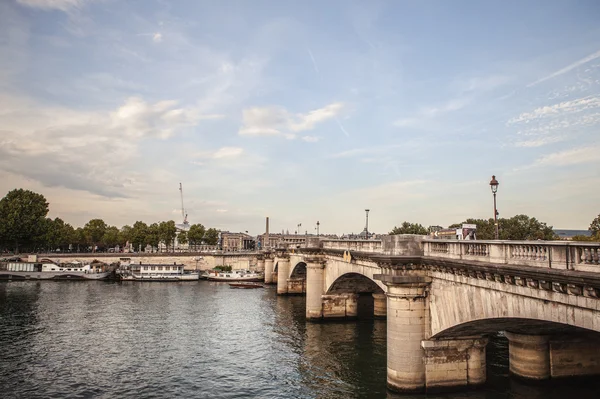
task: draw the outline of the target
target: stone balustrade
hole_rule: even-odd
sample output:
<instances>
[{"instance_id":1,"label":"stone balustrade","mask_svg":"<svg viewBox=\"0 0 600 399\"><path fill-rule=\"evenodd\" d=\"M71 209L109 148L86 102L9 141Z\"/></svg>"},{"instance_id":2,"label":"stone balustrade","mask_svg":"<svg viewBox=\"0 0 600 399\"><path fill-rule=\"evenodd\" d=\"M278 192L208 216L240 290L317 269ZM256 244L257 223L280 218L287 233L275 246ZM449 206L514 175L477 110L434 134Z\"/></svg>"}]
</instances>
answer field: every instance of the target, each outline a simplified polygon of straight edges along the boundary
<instances>
[{"instance_id":1,"label":"stone balustrade","mask_svg":"<svg viewBox=\"0 0 600 399\"><path fill-rule=\"evenodd\" d=\"M326 240L321 240L323 250L324 249L331 249L346 250L363 252L372 253L378 253L382 252L382 240L363 240L359 239L345 240L340 240L328 239Z\"/></svg>"},{"instance_id":2,"label":"stone balustrade","mask_svg":"<svg viewBox=\"0 0 600 399\"><path fill-rule=\"evenodd\" d=\"M435 240L427 239L423 240L424 256L429 257L455 259L514 265L521 265L559 269L583 271L600 272L600 243L553 241L481 241Z\"/></svg>"}]
</instances>

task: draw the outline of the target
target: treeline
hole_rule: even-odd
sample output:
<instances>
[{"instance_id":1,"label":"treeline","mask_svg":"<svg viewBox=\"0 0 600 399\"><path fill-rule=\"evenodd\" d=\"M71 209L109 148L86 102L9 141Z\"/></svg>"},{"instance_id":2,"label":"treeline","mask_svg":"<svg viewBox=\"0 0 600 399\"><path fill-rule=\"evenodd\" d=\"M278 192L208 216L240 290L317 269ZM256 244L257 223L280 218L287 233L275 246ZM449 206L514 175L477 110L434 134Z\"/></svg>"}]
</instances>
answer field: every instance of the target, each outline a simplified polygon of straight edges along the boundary
<instances>
[{"instance_id":1,"label":"treeline","mask_svg":"<svg viewBox=\"0 0 600 399\"><path fill-rule=\"evenodd\" d=\"M138 220L131 226L127 225L120 228L108 225L101 219L92 219L82 227L76 228L58 218L52 219L47 217L49 205L44 196L28 190L14 189L0 200L0 251L10 250L16 252L65 251L70 249L78 252L92 250L104 250L118 246L122 248L129 243L135 251L143 250L149 245L157 250L162 243L166 250L172 250L176 238L180 244L189 244L193 248L203 244L210 245L217 245L219 231L213 228L206 229L202 224L191 225L189 231L177 231L174 220L148 224Z\"/></svg>"},{"instance_id":2,"label":"treeline","mask_svg":"<svg viewBox=\"0 0 600 399\"><path fill-rule=\"evenodd\" d=\"M559 238L553 231L553 227L532 217L525 215L517 215L510 218L502 218L498 219L499 240L554 240ZM476 235L477 239L486 240L490 240L495 238L495 228L494 219L477 219L469 218L463 222L450 225L449 228L459 228L464 224L473 224L477 226ZM418 223L413 223L404 221L400 226L395 226L389 234L412 234L425 235L430 233L429 229ZM589 241L600 241L600 214L592 222L588 229L591 233L591 237L585 236L577 236L573 238L574 240Z\"/></svg>"}]
</instances>

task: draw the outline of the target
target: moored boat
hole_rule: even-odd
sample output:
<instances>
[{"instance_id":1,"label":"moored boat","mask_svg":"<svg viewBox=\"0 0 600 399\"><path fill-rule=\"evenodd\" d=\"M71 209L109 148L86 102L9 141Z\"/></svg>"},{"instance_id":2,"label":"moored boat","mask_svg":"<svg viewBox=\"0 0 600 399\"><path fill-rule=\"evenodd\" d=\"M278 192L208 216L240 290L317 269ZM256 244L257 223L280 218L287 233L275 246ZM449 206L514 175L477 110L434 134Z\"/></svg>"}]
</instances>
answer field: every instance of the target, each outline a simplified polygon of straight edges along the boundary
<instances>
[{"instance_id":1,"label":"moored boat","mask_svg":"<svg viewBox=\"0 0 600 399\"><path fill-rule=\"evenodd\" d=\"M210 270L205 278L211 281L220 281L225 282L230 281L234 282L238 281L259 282L264 280L264 274L252 271L244 270L220 271L218 270Z\"/></svg>"},{"instance_id":2,"label":"moored boat","mask_svg":"<svg viewBox=\"0 0 600 399\"><path fill-rule=\"evenodd\" d=\"M199 280L199 273L184 271L184 264L142 264L141 262L138 264L122 264L117 271L117 276L124 281L195 281Z\"/></svg>"},{"instance_id":3,"label":"moored boat","mask_svg":"<svg viewBox=\"0 0 600 399\"><path fill-rule=\"evenodd\" d=\"M37 260L37 256L30 256L29 261L23 261L19 258L14 258L0 264L0 279L7 280L98 280L109 278L112 272L107 265L98 263L86 264L79 262L69 262L61 263L46 259Z\"/></svg>"},{"instance_id":4,"label":"moored boat","mask_svg":"<svg viewBox=\"0 0 600 399\"><path fill-rule=\"evenodd\" d=\"M229 283L230 288L253 289L258 288L264 288L264 285L254 282L236 282L234 283Z\"/></svg>"}]
</instances>

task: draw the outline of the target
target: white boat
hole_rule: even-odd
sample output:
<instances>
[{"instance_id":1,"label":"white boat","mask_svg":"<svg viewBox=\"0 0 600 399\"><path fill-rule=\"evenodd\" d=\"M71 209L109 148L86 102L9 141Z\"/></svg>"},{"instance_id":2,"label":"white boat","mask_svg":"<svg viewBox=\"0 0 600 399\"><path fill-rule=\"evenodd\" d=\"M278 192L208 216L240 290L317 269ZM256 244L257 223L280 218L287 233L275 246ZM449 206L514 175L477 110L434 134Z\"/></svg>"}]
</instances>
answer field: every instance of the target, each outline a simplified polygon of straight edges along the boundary
<instances>
[{"instance_id":1,"label":"white boat","mask_svg":"<svg viewBox=\"0 0 600 399\"><path fill-rule=\"evenodd\" d=\"M140 264L122 264L117 271L117 275L124 281L190 281L199 280L199 272L189 272L184 270L184 265L170 264Z\"/></svg>"},{"instance_id":2,"label":"white boat","mask_svg":"<svg viewBox=\"0 0 600 399\"><path fill-rule=\"evenodd\" d=\"M207 280L216 281L258 281L264 281L264 274L252 271L246 270L218 271L220 270L209 270L205 277Z\"/></svg>"},{"instance_id":3,"label":"white boat","mask_svg":"<svg viewBox=\"0 0 600 399\"><path fill-rule=\"evenodd\" d=\"M58 263L48 259L43 259L39 262L35 261L27 262L16 260L12 260L2 264L0 267L0 279L13 280L27 279L38 280L99 280L108 278L112 273L105 264L84 264L79 262L65 263Z\"/></svg>"}]
</instances>

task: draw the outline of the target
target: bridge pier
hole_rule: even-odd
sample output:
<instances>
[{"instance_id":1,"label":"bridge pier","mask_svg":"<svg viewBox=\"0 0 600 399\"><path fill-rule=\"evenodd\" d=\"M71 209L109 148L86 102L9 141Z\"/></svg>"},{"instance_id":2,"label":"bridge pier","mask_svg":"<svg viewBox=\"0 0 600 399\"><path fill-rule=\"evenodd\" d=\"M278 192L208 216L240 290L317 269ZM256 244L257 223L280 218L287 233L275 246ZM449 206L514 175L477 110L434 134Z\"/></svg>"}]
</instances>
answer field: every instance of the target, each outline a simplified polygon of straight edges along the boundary
<instances>
[{"instance_id":1,"label":"bridge pier","mask_svg":"<svg viewBox=\"0 0 600 399\"><path fill-rule=\"evenodd\" d=\"M518 376L526 379L539 380L549 379L551 375L550 366L549 336L540 335L528 335L505 332L505 335L509 341L509 366L510 372Z\"/></svg>"},{"instance_id":2,"label":"bridge pier","mask_svg":"<svg viewBox=\"0 0 600 399\"><path fill-rule=\"evenodd\" d=\"M504 332L509 341L510 372L522 378L536 380L577 376L600 375L600 344L597 339L584 336L551 336L518 334L510 332Z\"/></svg>"},{"instance_id":3,"label":"bridge pier","mask_svg":"<svg viewBox=\"0 0 600 399\"><path fill-rule=\"evenodd\" d=\"M424 276L415 275L411 276L378 275L377 277L388 287L387 294L387 382L388 388L394 391L410 393L424 392L426 385L426 371L424 359L424 350L420 343L426 338L428 323L429 304L427 289L430 284L430 279Z\"/></svg>"},{"instance_id":4,"label":"bridge pier","mask_svg":"<svg viewBox=\"0 0 600 399\"><path fill-rule=\"evenodd\" d=\"M425 352L425 386L427 393L455 389L466 386L482 385L486 380L486 363L485 356L486 352L487 338L478 337L472 338L445 340L423 340L421 344Z\"/></svg>"},{"instance_id":5,"label":"bridge pier","mask_svg":"<svg viewBox=\"0 0 600 399\"><path fill-rule=\"evenodd\" d=\"M377 318L385 319L387 316L387 298L385 294L374 293L372 294L374 302L373 304L374 312L374 317Z\"/></svg>"},{"instance_id":6,"label":"bridge pier","mask_svg":"<svg viewBox=\"0 0 600 399\"><path fill-rule=\"evenodd\" d=\"M307 261L306 292L306 318L309 320L321 319L323 316L323 303L322 296L324 293L324 271L325 263L318 259L309 259Z\"/></svg>"},{"instance_id":7,"label":"bridge pier","mask_svg":"<svg viewBox=\"0 0 600 399\"><path fill-rule=\"evenodd\" d=\"M343 294L337 294L323 295L321 296L322 302L322 317L325 319L352 319L357 317L358 313L358 294L348 293Z\"/></svg>"},{"instance_id":8,"label":"bridge pier","mask_svg":"<svg viewBox=\"0 0 600 399\"><path fill-rule=\"evenodd\" d=\"M278 256L277 259L278 266L277 275L277 295L284 295L288 294L288 278L290 274L290 261L289 256Z\"/></svg>"},{"instance_id":9,"label":"bridge pier","mask_svg":"<svg viewBox=\"0 0 600 399\"><path fill-rule=\"evenodd\" d=\"M265 268L265 260L260 258L258 259L257 260L256 271L259 272L264 272Z\"/></svg>"},{"instance_id":10,"label":"bridge pier","mask_svg":"<svg viewBox=\"0 0 600 399\"><path fill-rule=\"evenodd\" d=\"M287 293L290 294L304 294L306 291L306 280L303 278L289 278L288 281L288 289Z\"/></svg>"},{"instance_id":11,"label":"bridge pier","mask_svg":"<svg viewBox=\"0 0 600 399\"><path fill-rule=\"evenodd\" d=\"M265 284L272 284L273 282L273 274L274 262L273 258L269 257L264 260L264 280Z\"/></svg>"}]
</instances>

